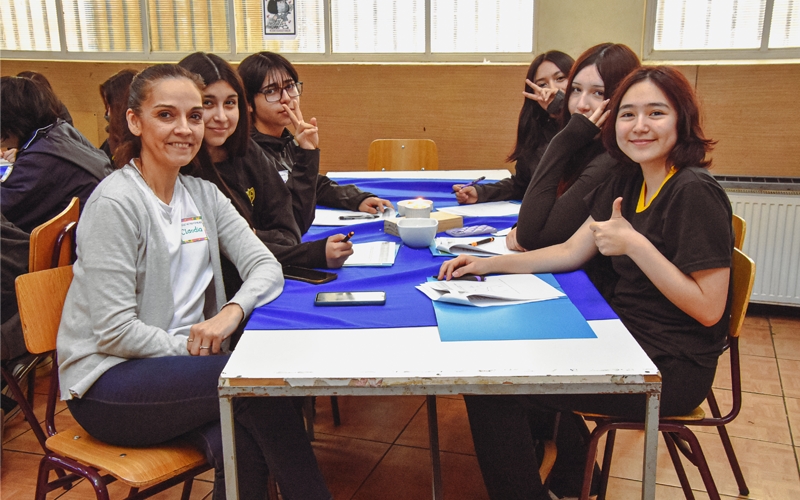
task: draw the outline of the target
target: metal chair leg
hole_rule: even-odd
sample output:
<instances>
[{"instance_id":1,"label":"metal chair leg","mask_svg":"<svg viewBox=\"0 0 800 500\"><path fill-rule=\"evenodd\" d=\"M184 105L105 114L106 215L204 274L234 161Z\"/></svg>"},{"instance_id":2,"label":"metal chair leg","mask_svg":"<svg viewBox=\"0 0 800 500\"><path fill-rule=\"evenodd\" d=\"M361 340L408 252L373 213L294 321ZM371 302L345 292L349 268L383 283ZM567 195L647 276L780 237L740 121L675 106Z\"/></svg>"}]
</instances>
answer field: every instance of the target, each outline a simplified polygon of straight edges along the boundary
<instances>
[{"instance_id":1,"label":"metal chair leg","mask_svg":"<svg viewBox=\"0 0 800 500\"><path fill-rule=\"evenodd\" d=\"M338 426L341 424L340 417L338 401L338 396L331 396L330 400L331 404L332 415L334 426Z\"/></svg>"},{"instance_id":2,"label":"metal chair leg","mask_svg":"<svg viewBox=\"0 0 800 500\"><path fill-rule=\"evenodd\" d=\"M695 498L687 477L675 443L669 433L662 433L674 467L685 496L687 500L694 500Z\"/></svg>"},{"instance_id":3,"label":"metal chair leg","mask_svg":"<svg viewBox=\"0 0 800 500\"><path fill-rule=\"evenodd\" d=\"M733 448L732 443L728 434L726 427L723 425L717 427L718 432L724 448L739 489L740 495L745 496L749 495L749 489L746 483L739 463ZM707 398L712 414L716 418L720 418L721 413L717 402L712 389Z\"/></svg>"},{"instance_id":4,"label":"metal chair leg","mask_svg":"<svg viewBox=\"0 0 800 500\"><path fill-rule=\"evenodd\" d=\"M599 500L605 500L610 474L610 468L612 460L613 451L615 440L616 430L612 429L607 432L600 480L597 498ZM591 476L589 479L591 485Z\"/></svg>"}]
</instances>

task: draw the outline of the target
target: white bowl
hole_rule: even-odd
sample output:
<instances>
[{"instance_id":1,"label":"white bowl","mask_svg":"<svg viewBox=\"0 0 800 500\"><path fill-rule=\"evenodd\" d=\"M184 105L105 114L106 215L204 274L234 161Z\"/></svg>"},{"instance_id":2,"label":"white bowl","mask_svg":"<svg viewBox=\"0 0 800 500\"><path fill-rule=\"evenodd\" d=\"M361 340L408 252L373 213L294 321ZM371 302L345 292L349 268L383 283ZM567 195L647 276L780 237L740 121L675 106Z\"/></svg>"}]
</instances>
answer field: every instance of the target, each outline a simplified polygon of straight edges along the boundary
<instances>
[{"instance_id":1,"label":"white bowl","mask_svg":"<svg viewBox=\"0 0 800 500\"><path fill-rule=\"evenodd\" d=\"M435 219L425 218L405 218L397 221L398 230L403 243L412 248L428 248L433 241L437 232L439 222Z\"/></svg>"}]
</instances>

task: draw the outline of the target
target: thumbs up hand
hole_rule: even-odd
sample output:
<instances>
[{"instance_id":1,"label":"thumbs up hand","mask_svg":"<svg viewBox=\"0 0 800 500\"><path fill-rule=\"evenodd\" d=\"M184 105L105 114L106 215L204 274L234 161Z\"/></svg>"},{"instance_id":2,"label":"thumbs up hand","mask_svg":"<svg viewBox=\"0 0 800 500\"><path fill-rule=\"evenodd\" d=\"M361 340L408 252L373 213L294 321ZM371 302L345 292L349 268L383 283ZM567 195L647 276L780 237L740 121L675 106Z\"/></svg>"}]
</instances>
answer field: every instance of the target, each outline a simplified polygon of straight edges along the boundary
<instances>
[{"instance_id":1,"label":"thumbs up hand","mask_svg":"<svg viewBox=\"0 0 800 500\"><path fill-rule=\"evenodd\" d=\"M615 199L612 205L612 213L609 221L595 222L591 223L590 228L593 232L596 246L602 255L611 256L626 255L628 252L628 245L641 236L621 214L621 209L622 197Z\"/></svg>"}]
</instances>

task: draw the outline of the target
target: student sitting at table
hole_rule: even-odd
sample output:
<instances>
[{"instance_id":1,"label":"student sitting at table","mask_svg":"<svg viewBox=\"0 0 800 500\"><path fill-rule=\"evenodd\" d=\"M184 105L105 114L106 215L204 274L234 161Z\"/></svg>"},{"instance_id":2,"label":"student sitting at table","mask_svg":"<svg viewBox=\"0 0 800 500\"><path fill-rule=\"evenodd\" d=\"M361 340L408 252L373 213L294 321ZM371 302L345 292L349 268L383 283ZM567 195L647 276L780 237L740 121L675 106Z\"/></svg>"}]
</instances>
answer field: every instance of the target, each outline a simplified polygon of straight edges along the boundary
<instances>
[{"instance_id":1,"label":"student sitting at table","mask_svg":"<svg viewBox=\"0 0 800 500\"><path fill-rule=\"evenodd\" d=\"M338 209L376 213L392 207L391 202L362 191L354 185L340 185L319 172L319 139L316 117L306 122L300 109L300 96L303 88L295 68L288 60L278 54L267 52L259 52L244 59L238 66L238 71L243 81L251 113L253 138L273 162L291 192L294 214L301 231L305 234L313 221L316 204ZM291 124L296 132L291 133L285 128Z\"/></svg>"},{"instance_id":2,"label":"student sitting at table","mask_svg":"<svg viewBox=\"0 0 800 500\"><path fill-rule=\"evenodd\" d=\"M230 64L217 55L196 52L179 61L179 65L200 76L206 84L203 94L205 132L203 146L198 155L183 171L212 182L230 199L239 212L250 224L259 238L281 263L309 267L340 268L353 251L351 242L343 242L344 234L338 234L319 240L301 243L301 233L292 214L291 195L278 172L249 134L249 123L247 119L247 105L240 77ZM235 268L223 259L223 270L228 297L237 290L241 281Z\"/></svg>"},{"instance_id":3,"label":"student sitting at table","mask_svg":"<svg viewBox=\"0 0 800 500\"><path fill-rule=\"evenodd\" d=\"M522 200L534 171L552 138L559 131L558 120L562 110L568 78L574 59L567 54L553 50L539 55L531 63L527 72L525 86L523 90L524 100L518 122L515 148L505 161L515 163L515 173L509 178L497 182L466 186L459 184L452 186L459 204L467 204L511 200Z\"/></svg>"},{"instance_id":4,"label":"student sitting at table","mask_svg":"<svg viewBox=\"0 0 800 500\"><path fill-rule=\"evenodd\" d=\"M580 226L589 214L582 200L585 195L605 180L616 167L617 162L607 154L599 137L600 128L607 116L604 112L606 103L622 79L640 64L637 56L626 45L603 43L586 50L576 61L569 75L567 89L567 106L563 106L559 120L566 126L552 139L535 170L523 198L516 227L506 238L507 247L520 251L536 249L566 241ZM596 282L606 278L595 260L590 277Z\"/></svg>"},{"instance_id":5,"label":"student sitting at table","mask_svg":"<svg viewBox=\"0 0 800 500\"><path fill-rule=\"evenodd\" d=\"M27 78L32 80L41 85L42 85L55 94L55 93L48 79L41 73L33 71L23 71L17 74L18 77ZM56 98L58 102L57 107L57 113L59 118L74 126L73 120L67 108L60 99Z\"/></svg>"},{"instance_id":6,"label":"student sitting at table","mask_svg":"<svg viewBox=\"0 0 800 500\"><path fill-rule=\"evenodd\" d=\"M699 123L700 114L693 88L679 70L664 66L638 68L621 83L610 105L610 115L603 132L603 142L613 156L625 162L612 177L585 198L591 215L565 243L526 253L482 259L461 256L442 265L439 278L457 277L464 274L558 272L574 270L598 253L610 256L619 278L609 302L621 320L662 373L661 416L684 415L698 406L708 394L725 340L729 313L729 282L733 243L731 206L726 194L706 169L711 162L704 159L713 142L705 138ZM557 411L580 411L644 419L644 395L534 395L528 396L465 396L473 437L484 479L492 499L549 499L538 475L533 440L550 432L546 427ZM574 484L570 496L580 491L586 448L574 418L561 418L561 424L570 426L568 434L559 429L557 461L573 472Z\"/></svg>"},{"instance_id":7,"label":"student sitting at table","mask_svg":"<svg viewBox=\"0 0 800 500\"><path fill-rule=\"evenodd\" d=\"M280 265L216 186L206 181L179 173L180 168L190 162L201 148L204 132L201 78L176 65L163 64L144 69L131 83L128 114L129 131L115 154L130 162L101 182L87 203L77 233L79 251L58 334L59 371L62 396L75 420L93 437L120 446L150 446L185 434L198 444L215 470L214 499L225 498L224 471L217 383L228 358L224 353L229 336L251 310L278 297L284 284ZM264 500L269 472L275 476L285 499L331 499L301 421L288 398L242 398L234 401L240 498ZM221 254L235 264L244 282L233 298L226 302L220 264Z\"/></svg>"},{"instance_id":8,"label":"student sitting at table","mask_svg":"<svg viewBox=\"0 0 800 500\"><path fill-rule=\"evenodd\" d=\"M80 200L81 208L97 185L111 170L111 165L107 157L90 143L82 134L58 116L58 100L49 88L28 78L7 76L0 78L0 93L2 116L0 123L1 146L10 150L3 156L15 164L0 185L0 210L11 223L28 233L61 212L76 195Z\"/></svg>"}]
</instances>

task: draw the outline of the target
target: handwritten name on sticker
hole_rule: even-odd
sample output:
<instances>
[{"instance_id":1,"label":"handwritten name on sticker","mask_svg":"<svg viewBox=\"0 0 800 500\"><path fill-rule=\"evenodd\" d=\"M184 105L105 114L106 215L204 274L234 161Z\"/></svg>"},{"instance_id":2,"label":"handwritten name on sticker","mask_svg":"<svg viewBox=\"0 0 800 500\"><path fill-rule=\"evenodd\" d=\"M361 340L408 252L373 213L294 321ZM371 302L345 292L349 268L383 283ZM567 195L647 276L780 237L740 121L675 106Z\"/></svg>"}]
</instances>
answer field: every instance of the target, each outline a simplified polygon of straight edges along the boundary
<instances>
[{"instance_id":1,"label":"handwritten name on sticker","mask_svg":"<svg viewBox=\"0 0 800 500\"><path fill-rule=\"evenodd\" d=\"M202 220L202 216L197 216L195 217L185 218L181 220L181 235L182 243L191 243L208 239Z\"/></svg>"}]
</instances>

